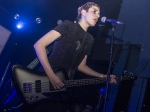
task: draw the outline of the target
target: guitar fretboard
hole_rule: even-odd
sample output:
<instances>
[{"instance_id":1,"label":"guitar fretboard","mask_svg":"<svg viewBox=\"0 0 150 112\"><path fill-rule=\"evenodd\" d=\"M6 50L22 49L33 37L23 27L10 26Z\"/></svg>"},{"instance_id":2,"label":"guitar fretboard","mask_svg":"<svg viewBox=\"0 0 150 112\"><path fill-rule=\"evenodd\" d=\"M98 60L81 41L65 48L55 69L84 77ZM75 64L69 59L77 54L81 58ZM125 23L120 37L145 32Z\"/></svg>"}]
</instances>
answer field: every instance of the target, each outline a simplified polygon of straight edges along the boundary
<instances>
[{"instance_id":1,"label":"guitar fretboard","mask_svg":"<svg viewBox=\"0 0 150 112\"><path fill-rule=\"evenodd\" d=\"M71 87L76 86L89 85L94 84L105 83L106 82L106 78L94 78L90 79L83 79L69 80L64 80L63 82L65 85L65 87ZM122 80L125 79L121 76L122 77L116 77L117 82L118 80Z\"/></svg>"}]
</instances>

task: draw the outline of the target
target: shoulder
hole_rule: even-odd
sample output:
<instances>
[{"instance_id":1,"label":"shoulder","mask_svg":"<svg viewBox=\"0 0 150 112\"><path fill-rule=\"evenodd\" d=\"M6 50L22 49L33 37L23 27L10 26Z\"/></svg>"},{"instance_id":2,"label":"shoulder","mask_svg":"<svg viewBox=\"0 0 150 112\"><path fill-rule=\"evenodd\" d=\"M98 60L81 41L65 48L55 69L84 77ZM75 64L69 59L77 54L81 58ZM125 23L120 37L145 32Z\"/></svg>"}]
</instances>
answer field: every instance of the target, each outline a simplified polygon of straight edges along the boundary
<instances>
[{"instance_id":1,"label":"shoulder","mask_svg":"<svg viewBox=\"0 0 150 112\"><path fill-rule=\"evenodd\" d=\"M78 31L80 29L78 24L74 22L67 20L64 21L59 25L65 27L67 29L65 30L71 31L71 33Z\"/></svg>"},{"instance_id":2,"label":"shoulder","mask_svg":"<svg viewBox=\"0 0 150 112\"><path fill-rule=\"evenodd\" d=\"M57 26L55 27L57 28L61 28L65 30L68 30L73 27L71 26L74 26L74 23L72 21L66 20L64 21L60 24Z\"/></svg>"},{"instance_id":3,"label":"shoulder","mask_svg":"<svg viewBox=\"0 0 150 112\"><path fill-rule=\"evenodd\" d=\"M62 24L74 24L74 22L67 20L66 20L61 23Z\"/></svg>"}]
</instances>

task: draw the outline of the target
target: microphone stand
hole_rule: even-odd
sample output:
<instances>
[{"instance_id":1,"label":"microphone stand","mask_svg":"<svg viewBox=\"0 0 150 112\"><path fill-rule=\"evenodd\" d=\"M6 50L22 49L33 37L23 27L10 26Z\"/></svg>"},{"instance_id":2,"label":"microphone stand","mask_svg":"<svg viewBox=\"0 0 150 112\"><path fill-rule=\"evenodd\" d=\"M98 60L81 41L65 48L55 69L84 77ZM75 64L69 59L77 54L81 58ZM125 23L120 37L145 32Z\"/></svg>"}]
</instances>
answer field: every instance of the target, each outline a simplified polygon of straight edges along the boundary
<instances>
[{"instance_id":1,"label":"microphone stand","mask_svg":"<svg viewBox=\"0 0 150 112\"><path fill-rule=\"evenodd\" d=\"M110 50L110 58L109 67L107 72L106 85L106 91L104 99L104 112L106 112L106 106L108 94L109 85L110 79L110 72L112 61L112 55L113 41L115 28L117 24L112 23L112 40Z\"/></svg>"},{"instance_id":2,"label":"microphone stand","mask_svg":"<svg viewBox=\"0 0 150 112\"><path fill-rule=\"evenodd\" d=\"M103 102L104 94L106 93L106 89L107 88L103 87L99 89L99 98L96 108L95 107L94 112L99 112Z\"/></svg>"}]
</instances>

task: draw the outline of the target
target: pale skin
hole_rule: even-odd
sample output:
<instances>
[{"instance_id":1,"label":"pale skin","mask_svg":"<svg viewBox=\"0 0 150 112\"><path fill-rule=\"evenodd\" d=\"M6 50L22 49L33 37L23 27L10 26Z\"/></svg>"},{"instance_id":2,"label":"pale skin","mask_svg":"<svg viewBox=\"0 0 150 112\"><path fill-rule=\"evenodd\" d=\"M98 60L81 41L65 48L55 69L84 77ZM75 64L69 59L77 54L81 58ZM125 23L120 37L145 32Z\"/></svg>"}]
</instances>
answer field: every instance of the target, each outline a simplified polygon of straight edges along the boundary
<instances>
[{"instance_id":1,"label":"pale skin","mask_svg":"<svg viewBox=\"0 0 150 112\"><path fill-rule=\"evenodd\" d=\"M35 43L34 46L37 56L45 71L49 78L51 83L55 89L61 89L64 85L64 84L59 77L58 78L52 69L46 53L46 46L47 46L51 43L62 36L61 35L58 31L52 30L46 34ZM100 11L98 7L94 6L92 6L88 11L84 10L81 11L82 16L81 17L80 21L78 22L81 27L86 31L87 31L88 27L92 26L96 26L95 25L97 21L100 16ZM87 55L85 55L84 59L82 61L79 65L77 69L82 72L88 75L96 77L100 77L101 74L93 70L86 65L87 57ZM110 75L110 83L116 83L116 77L114 75ZM106 78L106 75L104 75L104 78Z\"/></svg>"}]
</instances>

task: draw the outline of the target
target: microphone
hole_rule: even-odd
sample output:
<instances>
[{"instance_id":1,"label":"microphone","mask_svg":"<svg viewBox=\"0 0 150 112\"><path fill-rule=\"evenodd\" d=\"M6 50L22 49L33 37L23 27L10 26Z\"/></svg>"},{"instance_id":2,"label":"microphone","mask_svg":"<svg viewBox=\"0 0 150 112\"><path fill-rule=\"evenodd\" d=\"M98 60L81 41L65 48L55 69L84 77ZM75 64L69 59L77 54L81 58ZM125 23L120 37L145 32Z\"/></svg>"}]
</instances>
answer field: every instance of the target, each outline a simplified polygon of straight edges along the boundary
<instances>
[{"instance_id":1,"label":"microphone","mask_svg":"<svg viewBox=\"0 0 150 112\"><path fill-rule=\"evenodd\" d=\"M102 17L101 20L101 22L106 23L104 22L109 22L113 24L125 24L123 23L122 22L111 19L107 19L106 17Z\"/></svg>"}]
</instances>

